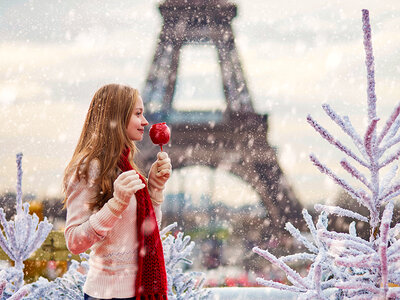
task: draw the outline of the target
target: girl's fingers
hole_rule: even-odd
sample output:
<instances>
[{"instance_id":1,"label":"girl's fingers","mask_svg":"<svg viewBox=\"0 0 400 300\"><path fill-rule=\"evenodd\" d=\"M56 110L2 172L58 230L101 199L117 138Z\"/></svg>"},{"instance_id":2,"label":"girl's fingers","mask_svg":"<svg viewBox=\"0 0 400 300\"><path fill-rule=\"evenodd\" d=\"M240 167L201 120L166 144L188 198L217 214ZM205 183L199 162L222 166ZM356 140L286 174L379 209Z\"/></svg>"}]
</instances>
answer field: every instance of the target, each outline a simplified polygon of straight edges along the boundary
<instances>
[{"instance_id":1,"label":"girl's fingers","mask_svg":"<svg viewBox=\"0 0 400 300\"><path fill-rule=\"evenodd\" d=\"M141 184L143 183L141 179L135 179L131 181L126 185L130 187L136 185Z\"/></svg>"},{"instance_id":2,"label":"girl's fingers","mask_svg":"<svg viewBox=\"0 0 400 300\"><path fill-rule=\"evenodd\" d=\"M119 175L117 179L118 180L122 181L123 180L127 177L132 176L130 175L134 175L136 174L137 176L137 172L134 170L129 170L131 171L124 172Z\"/></svg>"},{"instance_id":3,"label":"girl's fingers","mask_svg":"<svg viewBox=\"0 0 400 300\"><path fill-rule=\"evenodd\" d=\"M171 169L164 169L157 173L156 174L157 177L163 177L167 175L168 175L168 178L171 173Z\"/></svg>"},{"instance_id":4,"label":"girl's fingers","mask_svg":"<svg viewBox=\"0 0 400 300\"><path fill-rule=\"evenodd\" d=\"M129 184L130 185L124 187L125 192L131 195L135 193L139 190L144 188L145 186L145 184L140 181L141 182L133 182Z\"/></svg>"},{"instance_id":5,"label":"girl's fingers","mask_svg":"<svg viewBox=\"0 0 400 300\"><path fill-rule=\"evenodd\" d=\"M158 160L157 163L157 167L163 166L163 165L167 164L171 164L171 160L168 158L169 159Z\"/></svg>"},{"instance_id":6,"label":"girl's fingers","mask_svg":"<svg viewBox=\"0 0 400 300\"><path fill-rule=\"evenodd\" d=\"M130 182L126 185L125 186L126 189L130 189L138 185L140 185L144 183L139 179L135 179L137 180L134 180Z\"/></svg>"},{"instance_id":7,"label":"girl's fingers","mask_svg":"<svg viewBox=\"0 0 400 300\"><path fill-rule=\"evenodd\" d=\"M142 184L135 186L134 191L135 193L139 190L143 189L145 186L146 185L142 183Z\"/></svg>"},{"instance_id":8,"label":"girl's fingers","mask_svg":"<svg viewBox=\"0 0 400 300\"><path fill-rule=\"evenodd\" d=\"M165 163L167 164L164 164L158 167L157 170L160 171L166 169L172 169L172 165L169 163Z\"/></svg>"},{"instance_id":9,"label":"girl's fingers","mask_svg":"<svg viewBox=\"0 0 400 300\"><path fill-rule=\"evenodd\" d=\"M157 156L158 160L162 160L168 158L168 154L165 152L158 152Z\"/></svg>"},{"instance_id":10,"label":"girl's fingers","mask_svg":"<svg viewBox=\"0 0 400 300\"><path fill-rule=\"evenodd\" d=\"M121 182L122 185L126 185L133 181L138 180L139 180L139 175L136 173L132 174L131 174L125 177Z\"/></svg>"}]
</instances>

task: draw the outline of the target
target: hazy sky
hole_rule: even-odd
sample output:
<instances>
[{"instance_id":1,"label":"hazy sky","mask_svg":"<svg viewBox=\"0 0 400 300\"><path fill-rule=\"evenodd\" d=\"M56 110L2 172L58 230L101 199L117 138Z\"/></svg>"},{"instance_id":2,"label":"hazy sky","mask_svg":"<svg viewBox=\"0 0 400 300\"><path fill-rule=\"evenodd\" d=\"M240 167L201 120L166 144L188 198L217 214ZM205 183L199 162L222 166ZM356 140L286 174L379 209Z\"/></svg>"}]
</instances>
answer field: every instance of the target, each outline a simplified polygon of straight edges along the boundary
<instances>
[{"instance_id":1,"label":"hazy sky","mask_svg":"<svg viewBox=\"0 0 400 300\"><path fill-rule=\"evenodd\" d=\"M95 91L104 84L112 82L127 84L142 89L152 59L161 25L161 17L157 8L157 1L84 1L1 0L0 8L0 191L15 191L16 174L15 153L22 151L24 172L23 191L40 195L60 195L62 174L77 141L89 103ZM256 111L269 114L269 142L277 147L280 163L296 193L304 203L331 200L335 195L336 189L332 182L321 175L308 159L308 153L313 152L333 169L343 173L337 166L342 155L321 139L306 122L306 115L310 113L335 135L344 136L323 113L321 103L330 103L339 114L348 114L359 132L365 128L366 78L361 17L361 9L366 8L370 10L376 74L376 88L378 100L378 114L385 120L400 97L400 4L398 0L372 1L353 1L237 0L238 14L233 23L238 50ZM182 52L177 95L174 105L179 108L224 106L215 51L210 47L186 47Z\"/></svg>"}]
</instances>

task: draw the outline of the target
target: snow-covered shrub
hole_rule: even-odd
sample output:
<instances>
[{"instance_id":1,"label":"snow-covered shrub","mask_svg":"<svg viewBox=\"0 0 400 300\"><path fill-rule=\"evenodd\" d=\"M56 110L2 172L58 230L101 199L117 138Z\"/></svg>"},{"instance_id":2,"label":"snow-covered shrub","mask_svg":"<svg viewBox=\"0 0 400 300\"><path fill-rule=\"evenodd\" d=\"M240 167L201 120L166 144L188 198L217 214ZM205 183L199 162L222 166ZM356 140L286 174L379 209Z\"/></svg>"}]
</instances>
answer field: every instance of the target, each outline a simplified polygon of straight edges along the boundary
<instances>
[{"instance_id":1,"label":"snow-covered shrub","mask_svg":"<svg viewBox=\"0 0 400 300\"><path fill-rule=\"evenodd\" d=\"M193 241L190 241L190 236L184 236L183 232L178 232L176 236L167 233L172 229L177 226L176 222L165 227L160 233L162 240L168 283L168 298L172 300L177 300L192 299L196 300L207 299L210 297L210 292L202 288L205 281L204 273L198 272L183 272L180 266L184 263L190 265L193 263L188 258L195 244Z\"/></svg>"},{"instance_id":2,"label":"snow-covered shrub","mask_svg":"<svg viewBox=\"0 0 400 300\"><path fill-rule=\"evenodd\" d=\"M368 209L369 215L365 216L353 211L335 206L316 204L315 209L320 213L316 226L307 210L303 210L303 216L310 231L312 239L307 239L292 224L287 223L285 228L309 250L305 252L278 258L267 251L256 247L252 251L262 256L285 272L292 286L258 278L258 283L271 287L296 292L299 299L400 299L400 242L399 238L400 224L391 225L395 198L400 195L400 180L396 178L400 153L398 130L400 126L400 104L398 104L379 132L377 127L379 119L376 114L376 103L374 69L374 60L372 52L371 35L368 10L363 10L362 14L367 73L368 125L362 136L355 130L348 116L340 116L327 104L323 104L324 111L353 141L358 153L353 151L325 129L310 116L307 117L308 122L323 138L343 152L347 156L367 170L368 174L364 174L350 161L342 158L340 165L362 185L351 185L320 162L314 154L310 155L311 162L322 172L327 175L361 205ZM349 233L339 233L328 229L328 218L330 214L349 217L356 220L350 224ZM311 263L307 277L302 277L288 265L295 260L303 260ZM368 241L357 236L355 221L368 223L370 227L370 235ZM384 168L389 169L385 176L381 176Z\"/></svg>"},{"instance_id":3,"label":"snow-covered shrub","mask_svg":"<svg viewBox=\"0 0 400 300\"><path fill-rule=\"evenodd\" d=\"M49 281L41 276L38 281L29 285L31 291L28 296L23 298L25 300L31 300L44 299L42 300L61 299L80 300L84 298L83 287L86 280L86 275L89 268L88 262L86 261L79 262L75 260L72 260L67 272L61 277L56 278L54 281ZM84 254L80 254L81 258L88 259L90 255Z\"/></svg>"}]
</instances>

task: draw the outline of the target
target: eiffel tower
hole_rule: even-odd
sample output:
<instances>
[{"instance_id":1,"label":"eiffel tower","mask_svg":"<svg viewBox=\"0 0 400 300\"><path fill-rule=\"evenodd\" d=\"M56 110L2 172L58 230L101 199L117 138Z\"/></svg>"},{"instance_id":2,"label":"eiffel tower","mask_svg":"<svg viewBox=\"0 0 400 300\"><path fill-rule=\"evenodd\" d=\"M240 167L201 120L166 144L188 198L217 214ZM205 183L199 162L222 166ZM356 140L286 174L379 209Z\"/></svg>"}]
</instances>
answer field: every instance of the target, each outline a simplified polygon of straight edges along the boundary
<instances>
[{"instance_id":1,"label":"eiffel tower","mask_svg":"<svg viewBox=\"0 0 400 300\"><path fill-rule=\"evenodd\" d=\"M242 178L259 194L270 221L268 229L281 231L286 221L297 222L301 215L301 205L288 184L278 163L275 150L267 143L267 115L259 115L254 110L235 43L231 22L237 13L237 6L225 0L166 0L158 6L164 20L155 53L142 94L146 109L146 116L150 124L163 121L167 123L171 129L171 141L165 148L171 158L174 169L197 165L207 166L213 168L221 168ZM224 112L184 112L173 109L172 105L176 84L180 52L183 46L190 44L212 44L218 52L218 62L221 69L223 90L227 106ZM145 168L149 168L159 148L152 145L149 138L146 136L142 144L145 151L140 151L140 161L145 161Z\"/></svg>"}]
</instances>

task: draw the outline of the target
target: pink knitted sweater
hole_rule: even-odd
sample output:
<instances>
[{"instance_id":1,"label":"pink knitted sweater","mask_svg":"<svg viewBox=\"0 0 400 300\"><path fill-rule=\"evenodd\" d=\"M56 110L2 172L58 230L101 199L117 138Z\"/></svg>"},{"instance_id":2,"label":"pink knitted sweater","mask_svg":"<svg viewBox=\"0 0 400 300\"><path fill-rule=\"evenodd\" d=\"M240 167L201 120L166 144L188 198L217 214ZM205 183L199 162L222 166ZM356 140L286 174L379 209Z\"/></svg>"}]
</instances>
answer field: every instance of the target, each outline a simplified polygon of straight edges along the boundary
<instances>
[{"instance_id":1,"label":"pink knitted sweater","mask_svg":"<svg viewBox=\"0 0 400 300\"><path fill-rule=\"evenodd\" d=\"M106 203L100 210L92 212L89 208L89 203L99 191L99 186L95 185L94 181L99 174L99 164L93 161L89 168L89 176L88 180L81 179L79 182L74 174L70 179L66 190L67 202L66 200L67 213L65 233L67 248L74 254L79 254L91 249L89 263L90 267L83 290L87 294L93 297L106 299L115 298L127 298L135 296L135 283L137 268L137 251L138 247L136 221L136 201L132 200L120 217L113 214ZM161 222L161 207L153 201L153 206L159 227ZM159 202L160 194L154 195L150 194L152 199L156 197Z\"/></svg>"}]
</instances>

